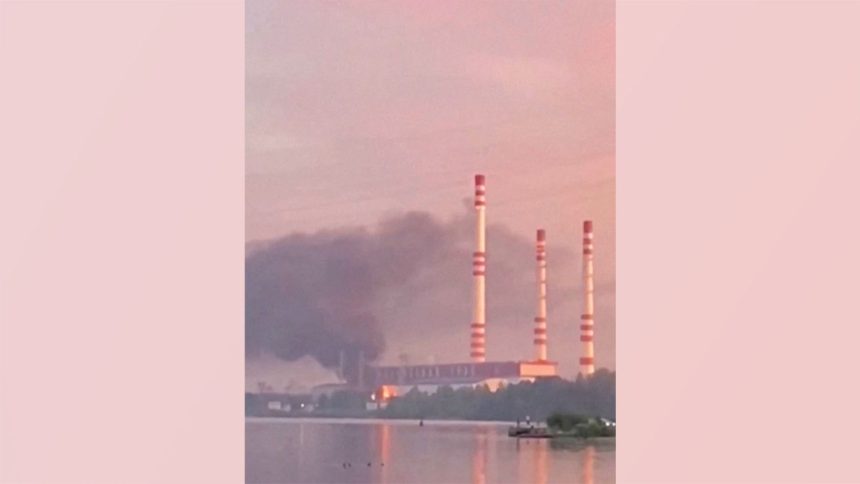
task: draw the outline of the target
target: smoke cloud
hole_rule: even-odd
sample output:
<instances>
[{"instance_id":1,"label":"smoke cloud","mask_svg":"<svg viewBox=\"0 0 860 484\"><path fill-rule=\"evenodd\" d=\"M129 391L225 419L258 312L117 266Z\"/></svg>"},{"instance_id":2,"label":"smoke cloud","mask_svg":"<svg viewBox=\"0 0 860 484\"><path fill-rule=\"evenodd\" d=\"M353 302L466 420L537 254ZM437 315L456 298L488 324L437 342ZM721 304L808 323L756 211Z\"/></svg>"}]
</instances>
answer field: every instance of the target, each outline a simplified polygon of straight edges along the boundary
<instances>
[{"instance_id":1,"label":"smoke cloud","mask_svg":"<svg viewBox=\"0 0 860 484\"><path fill-rule=\"evenodd\" d=\"M311 235L297 234L263 244L250 251L246 261L246 353L251 356L269 353L285 360L293 360L308 354L327 367L338 366L341 351L353 359L360 351L367 360L376 359L385 348L385 338L373 306L385 295L392 293L399 286L413 279L419 271L439 261L454 242L450 228L433 220L428 214L409 213L402 216L387 219L373 232L363 229L324 231Z\"/></svg>"},{"instance_id":2,"label":"smoke cloud","mask_svg":"<svg viewBox=\"0 0 860 484\"><path fill-rule=\"evenodd\" d=\"M246 353L249 360L270 355L289 362L308 355L329 369L339 366L341 351L353 362L360 351L368 362L385 356L386 362L462 361L467 358L472 294L471 257L474 241L474 220L470 213L444 221L424 212L410 212L385 218L376 227L320 231L313 234L294 234L275 240L250 244L246 256ZM488 226L488 356L492 359L521 359L532 357L531 336L535 305L534 240L514 233L501 224ZM553 358L554 333L570 326L566 340L574 341L579 280L574 251L554 245L549 231L550 335L550 354ZM572 356L573 352L556 350L556 358Z\"/></svg>"}]
</instances>

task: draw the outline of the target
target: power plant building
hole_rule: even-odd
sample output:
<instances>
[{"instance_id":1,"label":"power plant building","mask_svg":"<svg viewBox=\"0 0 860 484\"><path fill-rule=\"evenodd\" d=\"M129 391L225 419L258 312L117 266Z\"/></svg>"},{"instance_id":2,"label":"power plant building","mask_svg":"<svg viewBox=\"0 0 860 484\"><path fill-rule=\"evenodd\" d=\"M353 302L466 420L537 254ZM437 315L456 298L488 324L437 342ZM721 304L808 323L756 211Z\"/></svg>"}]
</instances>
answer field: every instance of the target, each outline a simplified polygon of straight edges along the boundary
<instances>
[{"instance_id":1,"label":"power plant building","mask_svg":"<svg viewBox=\"0 0 860 484\"><path fill-rule=\"evenodd\" d=\"M536 274L537 314L534 319L533 340L535 351L535 359L530 361L488 361L486 348L488 328L486 317L486 283L488 260L486 229L486 211L487 203L486 178L482 175L475 175L474 207L476 213L475 236L475 249L472 257L473 297L473 312L469 326L470 332L469 361L460 363L413 365L370 366L365 371L365 386L374 389L373 398L378 402L383 402L394 396L401 395L413 389L432 394L441 386L449 386L453 388L486 386L494 391L501 385L530 381L544 377L554 377L558 375L557 363L547 359L548 330L547 325L547 266L546 233L542 228L536 232Z\"/></svg>"}]
</instances>

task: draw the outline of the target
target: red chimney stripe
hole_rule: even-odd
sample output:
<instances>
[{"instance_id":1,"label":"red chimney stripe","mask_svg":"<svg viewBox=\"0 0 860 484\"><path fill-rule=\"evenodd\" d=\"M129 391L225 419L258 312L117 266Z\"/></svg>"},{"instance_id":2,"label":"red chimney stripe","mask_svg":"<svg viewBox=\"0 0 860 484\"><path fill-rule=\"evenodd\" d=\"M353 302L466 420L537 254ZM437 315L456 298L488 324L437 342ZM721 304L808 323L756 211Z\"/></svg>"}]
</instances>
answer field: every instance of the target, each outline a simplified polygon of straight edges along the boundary
<instances>
[{"instance_id":1,"label":"red chimney stripe","mask_svg":"<svg viewBox=\"0 0 860 484\"><path fill-rule=\"evenodd\" d=\"M470 357L485 357L485 353L481 352L472 352L471 354L470 352Z\"/></svg>"},{"instance_id":2,"label":"red chimney stripe","mask_svg":"<svg viewBox=\"0 0 860 484\"><path fill-rule=\"evenodd\" d=\"M547 330L544 328L536 328L532 331L536 335L542 335L546 334Z\"/></svg>"},{"instance_id":3,"label":"red chimney stripe","mask_svg":"<svg viewBox=\"0 0 860 484\"><path fill-rule=\"evenodd\" d=\"M473 271L473 276L485 276L485 272L483 271Z\"/></svg>"},{"instance_id":4,"label":"red chimney stripe","mask_svg":"<svg viewBox=\"0 0 860 484\"><path fill-rule=\"evenodd\" d=\"M487 205L486 204L486 203L482 201L475 201L474 205L476 206L474 207L479 207Z\"/></svg>"},{"instance_id":5,"label":"red chimney stripe","mask_svg":"<svg viewBox=\"0 0 860 484\"><path fill-rule=\"evenodd\" d=\"M545 339L537 339L537 338L533 340L534 345L535 344L542 344L540 345L546 344L547 340Z\"/></svg>"},{"instance_id":6,"label":"red chimney stripe","mask_svg":"<svg viewBox=\"0 0 860 484\"><path fill-rule=\"evenodd\" d=\"M582 314L581 317L581 319L586 320L593 320L594 318L592 314Z\"/></svg>"},{"instance_id":7,"label":"red chimney stripe","mask_svg":"<svg viewBox=\"0 0 860 484\"><path fill-rule=\"evenodd\" d=\"M485 346L486 345L482 342L472 342L470 346L473 348L483 349Z\"/></svg>"},{"instance_id":8,"label":"red chimney stripe","mask_svg":"<svg viewBox=\"0 0 860 484\"><path fill-rule=\"evenodd\" d=\"M592 357L580 357L579 362L583 365L593 365L594 363L594 358Z\"/></svg>"},{"instance_id":9,"label":"red chimney stripe","mask_svg":"<svg viewBox=\"0 0 860 484\"><path fill-rule=\"evenodd\" d=\"M594 326L592 325L580 325L580 329L584 331L593 331Z\"/></svg>"},{"instance_id":10,"label":"red chimney stripe","mask_svg":"<svg viewBox=\"0 0 860 484\"><path fill-rule=\"evenodd\" d=\"M584 249L583 252L584 255L592 255L593 251L590 249Z\"/></svg>"},{"instance_id":11,"label":"red chimney stripe","mask_svg":"<svg viewBox=\"0 0 860 484\"><path fill-rule=\"evenodd\" d=\"M471 328L483 328L485 327L485 323L471 323Z\"/></svg>"},{"instance_id":12,"label":"red chimney stripe","mask_svg":"<svg viewBox=\"0 0 860 484\"><path fill-rule=\"evenodd\" d=\"M589 342L593 341L593 336L589 335L581 335L580 337L580 341L583 342Z\"/></svg>"},{"instance_id":13,"label":"red chimney stripe","mask_svg":"<svg viewBox=\"0 0 860 484\"><path fill-rule=\"evenodd\" d=\"M536 322L546 322L546 318L542 317L535 317L534 320Z\"/></svg>"}]
</instances>

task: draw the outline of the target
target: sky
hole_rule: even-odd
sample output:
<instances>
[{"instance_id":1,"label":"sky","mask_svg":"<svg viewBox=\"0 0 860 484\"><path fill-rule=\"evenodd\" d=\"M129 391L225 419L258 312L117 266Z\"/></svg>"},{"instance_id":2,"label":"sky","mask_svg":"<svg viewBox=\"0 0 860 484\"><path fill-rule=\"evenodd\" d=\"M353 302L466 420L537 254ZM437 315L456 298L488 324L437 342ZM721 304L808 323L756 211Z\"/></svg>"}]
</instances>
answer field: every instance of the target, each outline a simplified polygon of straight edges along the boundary
<instances>
[{"instance_id":1,"label":"sky","mask_svg":"<svg viewBox=\"0 0 860 484\"><path fill-rule=\"evenodd\" d=\"M615 13L612 1L480 2L290 2L257 0L246 3L246 241L250 243L296 234L348 227L374 227L380 219L408 211L424 211L445 220L466 214L466 200L471 197L474 173L487 175L488 224L499 224L531 241L536 227L546 228L550 244L579 254L582 219L594 219L596 243L597 315L597 349L600 366L614 367L615 229ZM572 352L558 355L570 372L579 346L571 337ZM396 357L392 349L382 360ZM575 307L566 314L579 316Z\"/></svg>"}]
</instances>

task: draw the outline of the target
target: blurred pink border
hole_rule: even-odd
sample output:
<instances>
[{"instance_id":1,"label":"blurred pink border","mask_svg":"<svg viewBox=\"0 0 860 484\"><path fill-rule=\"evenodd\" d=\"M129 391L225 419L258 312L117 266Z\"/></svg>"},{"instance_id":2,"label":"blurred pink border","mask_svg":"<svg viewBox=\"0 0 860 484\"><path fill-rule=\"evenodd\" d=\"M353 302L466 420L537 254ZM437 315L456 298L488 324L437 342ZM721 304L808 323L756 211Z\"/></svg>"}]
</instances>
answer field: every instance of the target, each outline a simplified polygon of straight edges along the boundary
<instances>
[{"instance_id":1,"label":"blurred pink border","mask_svg":"<svg viewBox=\"0 0 860 484\"><path fill-rule=\"evenodd\" d=\"M670 2L622 1L617 8L617 258L618 482L860 482L856 437L860 422L860 393L856 389L860 327L857 292L860 271L858 209L860 98L860 2Z\"/></svg>"},{"instance_id":2,"label":"blurred pink border","mask_svg":"<svg viewBox=\"0 0 860 484\"><path fill-rule=\"evenodd\" d=\"M0 217L3 235L0 247L0 482L117 482L234 483L244 481L243 352L244 2L0 2Z\"/></svg>"}]
</instances>

